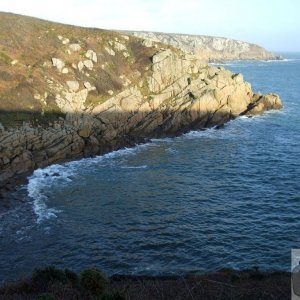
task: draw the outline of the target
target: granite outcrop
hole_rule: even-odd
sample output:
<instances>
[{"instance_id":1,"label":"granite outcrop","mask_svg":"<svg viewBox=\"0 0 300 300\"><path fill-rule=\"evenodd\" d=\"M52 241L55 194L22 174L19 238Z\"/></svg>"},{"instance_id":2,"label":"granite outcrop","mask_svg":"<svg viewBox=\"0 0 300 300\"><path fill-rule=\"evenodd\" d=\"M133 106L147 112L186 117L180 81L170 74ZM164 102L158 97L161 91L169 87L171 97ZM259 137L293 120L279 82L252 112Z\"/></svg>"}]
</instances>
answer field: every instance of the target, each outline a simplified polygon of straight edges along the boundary
<instances>
[{"instance_id":1,"label":"granite outcrop","mask_svg":"<svg viewBox=\"0 0 300 300\"><path fill-rule=\"evenodd\" d=\"M253 92L250 84L244 80L242 74L235 74L221 67L209 66L196 56L167 45L145 46L142 39L114 32L74 28L24 17L5 15L4 18L11 19L17 24L21 22L22 30L33 23L39 28L38 34L47 34L42 49L32 41L30 54L22 53L24 43L28 43L28 39L21 41L19 47L12 45L1 46L0 50L6 61L0 60L0 70L5 76L0 78L0 186L3 187L13 183L18 178L24 178L35 169L56 163L105 153L110 151L148 141L152 138L175 136L189 131L218 126L241 115L255 115L271 109L279 109L283 106L280 97L274 94L261 95ZM12 60L19 60L16 64L12 65ZM37 53L31 56L33 50Z\"/></svg>"}]
</instances>

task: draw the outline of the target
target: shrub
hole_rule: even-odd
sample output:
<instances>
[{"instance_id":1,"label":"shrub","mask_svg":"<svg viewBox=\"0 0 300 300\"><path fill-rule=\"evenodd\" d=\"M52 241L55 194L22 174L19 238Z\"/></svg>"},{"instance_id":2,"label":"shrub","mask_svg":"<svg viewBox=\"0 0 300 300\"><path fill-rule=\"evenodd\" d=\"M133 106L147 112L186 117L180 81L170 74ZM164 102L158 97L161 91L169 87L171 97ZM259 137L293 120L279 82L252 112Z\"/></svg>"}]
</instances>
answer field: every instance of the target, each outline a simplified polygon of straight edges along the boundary
<instances>
[{"instance_id":1,"label":"shrub","mask_svg":"<svg viewBox=\"0 0 300 300\"><path fill-rule=\"evenodd\" d=\"M108 283L108 280L106 276L99 270L95 268L91 268L85 270L81 273L80 280L81 287L85 289L91 293L95 295L102 295Z\"/></svg>"},{"instance_id":2,"label":"shrub","mask_svg":"<svg viewBox=\"0 0 300 300\"><path fill-rule=\"evenodd\" d=\"M64 272L67 279L70 284L74 287L78 287L79 285L79 280L78 275L74 272L68 269L65 269Z\"/></svg>"},{"instance_id":3,"label":"shrub","mask_svg":"<svg viewBox=\"0 0 300 300\"><path fill-rule=\"evenodd\" d=\"M63 284L67 284L68 280L64 271L58 269L52 266L50 266L43 269L36 269L33 273L32 279L32 283L35 289L41 289L46 288L51 284L57 282L59 282Z\"/></svg>"},{"instance_id":4,"label":"shrub","mask_svg":"<svg viewBox=\"0 0 300 300\"><path fill-rule=\"evenodd\" d=\"M111 294L105 294L102 298L101 300L125 300L125 296L123 295L118 291L116 292L115 292Z\"/></svg>"},{"instance_id":5,"label":"shrub","mask_svg":"<svg viewBox=\"0 0 300 300\"><path fill-rule=\"evenodd\" d=\"M47 293L43 293L43 294L38 295L36 299L37 300L58 300L51 294Z\"/></svg>"}]
</instances>

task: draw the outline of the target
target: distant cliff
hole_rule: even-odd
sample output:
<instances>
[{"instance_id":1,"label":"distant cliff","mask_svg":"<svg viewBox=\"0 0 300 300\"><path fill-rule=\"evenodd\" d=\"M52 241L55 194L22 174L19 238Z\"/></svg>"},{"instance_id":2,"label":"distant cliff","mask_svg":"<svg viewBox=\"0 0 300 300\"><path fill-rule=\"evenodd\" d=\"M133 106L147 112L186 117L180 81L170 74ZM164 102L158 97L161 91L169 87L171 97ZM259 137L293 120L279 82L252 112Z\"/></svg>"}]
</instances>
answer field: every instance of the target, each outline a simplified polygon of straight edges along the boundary
<instances>
[{"instance_id":1,"label":"distant cliff","mask_svg":"<svg viewBox=\"0 0 300 300\"><path fill-rule=\"evenodd\" d=\"M126 33L144 39L144 44L150 46L158 42L171 45L180 49L187 53L192 53L200 60L212 62L216 61L239 60L273 60L280 59L280 56L278 56L257 45L241 41L219 37L215 37L200 35L175 34L152 32L126 31Z\"/></svg>"},{"instance_id":2,"label":"distant cliff","mask_svg":"<svg viewBox=\"0 0 300 300\"><path fill-rule=\"evenodd\" d=\"M210 67L194 56L171 46L158 43L152 46L146 45L142 39L112 31L74 27L11 14L0 13L0 187L14 182L16 178L28 174L37 168L64 161L103 153L126 146L131 146L155 137L175 136L193 129L200 129L222 124L240 115L261 113L266 110L282 108L282 103L278 96L273 94L266 95L254 94L249 83L245 82L241 74L234 74L223 68Z\"/></svg>"}]
</instances>

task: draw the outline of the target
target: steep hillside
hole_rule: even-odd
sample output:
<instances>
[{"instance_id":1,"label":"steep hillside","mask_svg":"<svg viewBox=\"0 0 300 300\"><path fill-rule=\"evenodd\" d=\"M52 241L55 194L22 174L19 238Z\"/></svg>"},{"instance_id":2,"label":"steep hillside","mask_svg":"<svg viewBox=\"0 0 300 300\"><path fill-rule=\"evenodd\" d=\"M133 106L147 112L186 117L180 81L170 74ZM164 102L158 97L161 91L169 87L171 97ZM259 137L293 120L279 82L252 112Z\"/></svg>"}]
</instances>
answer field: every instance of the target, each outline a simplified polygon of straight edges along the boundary
<instances>
[{"instance_id":1,"label":"steep hillside","mask_svg":"<svg viewBox=\"0 0 300 300\"><path fill-rule=\"evenodd\" d=\"M150 46L155 42L159 42L171 45L175 47L179 48L188 53L192 53L200 60L212 62L216 61L237 60L273 60L280 59L280 57L257 45L241 41L229 39L221 37L215 37L199 35L177 34L173 34L153 32L137 32L126 31L126 33L144 39L144 44Z\"/></svg>"},{"instance_id":2,"label":"steep hillside","mask_svg":"<svg viewBox=\"0 0 300 300\"><path fill-rule=\"evenodd\" d=\"M267 95L253 94L250 84L244 81L242 74L233 74L223 68L209 67L194 56L173 47L158 43L150 47L139 38L110 31L82 28L53 23L28 17L1 13L0 19L0 187L12 183L19 177L23 177L36 168L63 161L102 153L148 140L153 137L174 136L192 129L199 129L219 125L242 114L257 114L269 109L277 109L283 107L278 95Z\"/></svg>"}]
</instances>

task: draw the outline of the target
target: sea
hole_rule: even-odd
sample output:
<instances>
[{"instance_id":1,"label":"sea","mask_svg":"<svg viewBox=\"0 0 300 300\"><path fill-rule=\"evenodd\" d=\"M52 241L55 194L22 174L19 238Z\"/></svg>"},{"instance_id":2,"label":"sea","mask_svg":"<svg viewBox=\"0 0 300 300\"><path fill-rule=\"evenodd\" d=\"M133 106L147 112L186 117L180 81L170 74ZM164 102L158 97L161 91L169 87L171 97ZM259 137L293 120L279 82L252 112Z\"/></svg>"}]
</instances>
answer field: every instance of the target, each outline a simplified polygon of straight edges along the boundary
<instances>
[{"instance_id":1,"label":"sea","mask_svg":"<svg viewBox=\"0 0 300 300\"><path fill-rule=\"evenodd\" d=\"M222 64L235 73L242 73L255 92L280 94L285 107L279 111L272 111L253 118L241 117L227 123L224 128L190 132L175 138L154 139L149 143L117 151L101 156L51 166L34 172L27 185L22 186L14 197L18 199L9 209L0 209L0 282L11 281L28 276L36 268L51 265L78 271L88 267L98 267L108 274L155 275L180 275L192 271L207 272L225 268L244 269L257 267L263 270L290 270L291 249L300 247L300 53L280 53L285 59L281 61L238 61Z\"/></svg>"}]
</instances>

